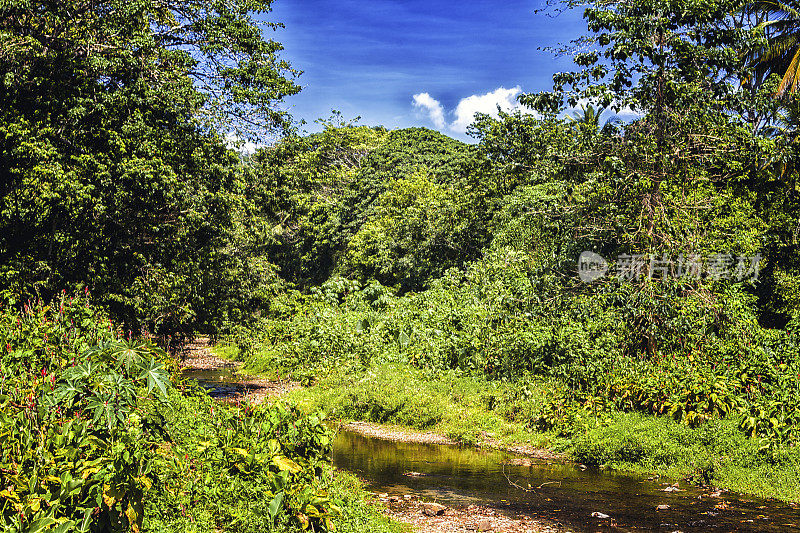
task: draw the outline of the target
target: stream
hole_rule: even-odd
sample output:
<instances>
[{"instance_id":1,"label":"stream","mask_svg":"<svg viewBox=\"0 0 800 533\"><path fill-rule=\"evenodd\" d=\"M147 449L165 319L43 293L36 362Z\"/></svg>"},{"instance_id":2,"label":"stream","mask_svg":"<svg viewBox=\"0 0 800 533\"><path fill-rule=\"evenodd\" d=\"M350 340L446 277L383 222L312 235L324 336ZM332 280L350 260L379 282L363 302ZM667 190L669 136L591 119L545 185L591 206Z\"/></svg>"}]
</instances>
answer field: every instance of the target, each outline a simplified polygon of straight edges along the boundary
<instances>
[{"instance_id":1,"label":"stream","mask_svg":"<svg viewBox=\"0 0 800 533\"><path fill-rule=\"evenodd\" d=\"M800 508L780 502L709 490L680 482L678 491L667 492L670 483L630 474L585 467L569 462L530 458L499 451L443 445L399 442L364 436L351 431L339 430L334 443L332 460L336 467L351 472L366 481L368 490L396 496L407 494L453 506L481 505L511 516L521 514L561 524L569 530L583 532L610 531L642 531L687 532L714 531L773 532L800 531ZM244 391L233 369L187 370L183 376L195 379L215 398L225 398ZM596 512L609 517L595 517Z\"/></svg>"},{"instance_id":2,"label":"stream","mask_svg":"<svg viewBox=\"0 0 800 533\"><path fill-rule=\"evenodd\" d=\"M471 504L483 505L509 515L522 514L558 523L571 530L584 532L607 531L746 531L771 532L800 531L800 509L781 502L747 497L728 492L717 493L680 482L680 491L664 492L668 485L639 476L584 467L571 463L523 457L503 452L451 446L388 441L341 430L334 441L333 462L338 468L352 472L366 481L368 490L395 495L411 494L448 505L465 506ZM532 486L532 492L511 485L509 480L522 487ZM611 516L607 518L592 517L597 512ZM658 511L657 506L670 506Z\"/></svg>"}]
</instances>

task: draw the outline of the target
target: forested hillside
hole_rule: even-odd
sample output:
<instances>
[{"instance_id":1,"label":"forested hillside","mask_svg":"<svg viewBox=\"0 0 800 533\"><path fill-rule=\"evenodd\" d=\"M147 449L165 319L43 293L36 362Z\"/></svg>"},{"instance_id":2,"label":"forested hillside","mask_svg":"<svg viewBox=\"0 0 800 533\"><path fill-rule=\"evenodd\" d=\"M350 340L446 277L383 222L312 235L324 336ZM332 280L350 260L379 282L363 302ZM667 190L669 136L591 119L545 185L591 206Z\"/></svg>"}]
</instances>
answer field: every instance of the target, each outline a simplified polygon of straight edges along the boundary
<instances>
[{"instance_id":1,"label":"forested hillside","mask_svg":"<svg viewBox=\"0 0 800 533\"><path fill-rule=\"evenodd\" d=\"M562 451L581 462L670 475L792 501L800 499L800 253L798 49L799 5L741 1L589 2L584 13L588 34L574 54L575 72L555 73L553 91L520 96L524 111L475 116L469 145L427 128L390 129L360 125L334 113L316 133L301 133L279 104L300 90L293 67L281 58L282 47L254 17L269 20L270 0L0 1L0 442L0 531L239 531L290 530L391 531L393 526L364 506L360 489L332 474L326 459L332 440L321 415L438 430L461 442L525 442ZM213 404L202 390L182 382L176 369L186 340L205 335L255 373L295 379L305 387L273 405L233 407ZM236 140L261 143L253 154L238 149Z\"/></svg>"}]
</instances>

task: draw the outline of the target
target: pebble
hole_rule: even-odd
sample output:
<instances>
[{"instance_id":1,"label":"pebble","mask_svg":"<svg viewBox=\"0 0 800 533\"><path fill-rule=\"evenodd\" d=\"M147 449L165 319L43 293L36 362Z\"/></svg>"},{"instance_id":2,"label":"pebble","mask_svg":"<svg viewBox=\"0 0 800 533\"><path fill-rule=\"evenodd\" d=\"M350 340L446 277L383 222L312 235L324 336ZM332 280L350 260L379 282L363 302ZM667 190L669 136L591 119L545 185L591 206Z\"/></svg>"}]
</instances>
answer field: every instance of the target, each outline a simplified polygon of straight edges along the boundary
<instances>
[{"instance_id":1,"label":"pebble","mask_svg":"<svg viewBox=\"0 0 800 533\"><path fill-rule=\"evenodd\" d=\"M485 519L478 522L477 526L477 530L480 532L486 532L492 530L492 523L489 519Z\"/></svg>"},{"instance_id":2,"label":"pebble","mask_svg":"<svg viewBox=\"0 0 800 533\"><path fill-rule=\"evenodd\" d=\"M444 514L446 507L440 504L434 503L423 503L422 506L422 512L427 516L435 516Z\"/></svg>"}]
</instances>

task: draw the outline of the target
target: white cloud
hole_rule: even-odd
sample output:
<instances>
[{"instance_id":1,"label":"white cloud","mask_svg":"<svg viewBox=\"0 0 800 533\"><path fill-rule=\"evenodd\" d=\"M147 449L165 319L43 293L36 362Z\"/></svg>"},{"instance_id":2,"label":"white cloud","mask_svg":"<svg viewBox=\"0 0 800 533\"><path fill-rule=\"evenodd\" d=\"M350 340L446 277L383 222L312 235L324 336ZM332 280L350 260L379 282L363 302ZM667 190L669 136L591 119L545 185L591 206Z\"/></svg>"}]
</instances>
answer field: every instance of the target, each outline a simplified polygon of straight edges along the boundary
<instances>
[{"instance_id":1,"label":"white cloud","mask_svg":"<svg viewBox=\"0 0 800 533\"><path fill-rule=\"evenodd\" d=\"M446 124L444 113L444 109L440 102L432 97L427 92L413 95L413 99L415 108L426 111L428 117L432 122L436 128L441 129L445 128Z\"/></svg>"},{"instance_id":2,"label":"white cloud","mask_svg":"<svg viewBox=\"0 0 800 533\"><path fill-rule=\"evenodd\" d=\"M516 99L522 92L520 85L512 88L499 87L493 91L483 94L476 94L461 99L454 110L450 111L445 110L441 103L426 92L413 95L413 104L415 108L425 113L437 129L442 130L448 129L457 133L466 133L468 127L474 120L475 113L481 113L496 117L498 105L502 111L509 112L519 111L523 113L533 113L531 110L521 105ZM448 115L454 119L448 123Z\"/></svg>"},{"instance_id":3,"label":"white cloud","mask_svg":"<svg viewBox=\"0 0 800 533\"><path fill-rule=\"evenodd\" d=\"M252 155L261 148L265 147L267 144L256 143L245 141L238 135L235 133L229 132L225 134L225 141L229 148L239 151L241 153L248 155Z\"/></svg>"},{"instance_id":4,"label":"white cloud","mask_svg":"<svg viewBox=\"0 0 800 533\"><path fill-rule=\"evenodd\" d=\"M458 104L454 112L455 116L455 120L450 126L451 130L462 133L466 132L468 126L473 122L475 113L482 113L497 116L497 111L498 105L504 112L510 112L518 109L523 110L527 109L520 105L516 98L522 91L521 86L508 89L501 87L491 92L480 95L473 95L462 99Z\"/></svg>"}]
</instances>

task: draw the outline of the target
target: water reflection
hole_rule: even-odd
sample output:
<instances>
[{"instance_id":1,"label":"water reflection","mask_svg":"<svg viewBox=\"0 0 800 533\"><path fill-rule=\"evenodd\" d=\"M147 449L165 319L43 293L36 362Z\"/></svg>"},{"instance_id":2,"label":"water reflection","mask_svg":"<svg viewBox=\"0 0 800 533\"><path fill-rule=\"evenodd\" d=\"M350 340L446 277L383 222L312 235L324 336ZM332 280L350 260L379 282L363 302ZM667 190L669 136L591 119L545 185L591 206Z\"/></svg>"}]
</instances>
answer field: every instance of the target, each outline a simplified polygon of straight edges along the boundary
<instances>
[{"instance_id":1,"label":"water reflection","mask_svg":"<svg viewBox=\"0 0 800 533\"><path fill-rule=\"evenodd\" d=\"M182 379L191 379L196 380L198 384L205 389L211 397L219 399L231 398L246 392L246 387L238 381L242 378L237 375L234 368L221 368L217 369L187 369L181 372Z\"/></svg>"},{"instance_id":2,"label":"water reflection","mask_svg":"<svg viewBox=\"0 0 800 533\"><path fill-rule=\"evenodd\" d=\"M712 497L708 491L681 484L681 492L664 492L665 485L637 476L591 469L582 470L575 465L535 459L524 459L502 452L426 444L392 442L340 430L334 444L333 461L336 466L355 473L368 482L372 490L398 495L412 493L452 505L480 504L508 512L517 512L560 522L577 531L613 530L618 531L800 531L800 511L779 502L746 498L728 492ZM614 520L592 517L597 512L609 515Z\"/></svg>"}]
</instances>

